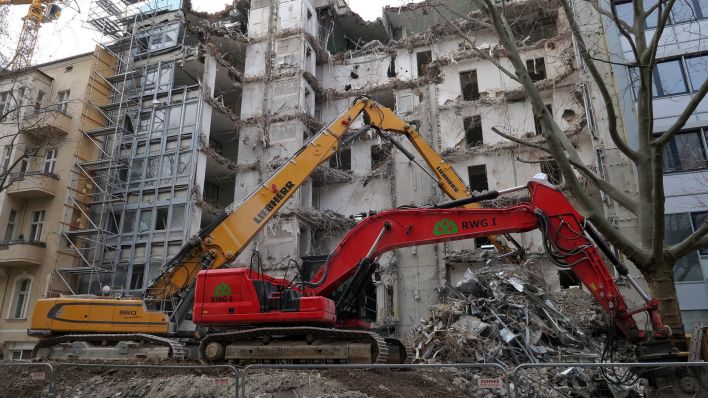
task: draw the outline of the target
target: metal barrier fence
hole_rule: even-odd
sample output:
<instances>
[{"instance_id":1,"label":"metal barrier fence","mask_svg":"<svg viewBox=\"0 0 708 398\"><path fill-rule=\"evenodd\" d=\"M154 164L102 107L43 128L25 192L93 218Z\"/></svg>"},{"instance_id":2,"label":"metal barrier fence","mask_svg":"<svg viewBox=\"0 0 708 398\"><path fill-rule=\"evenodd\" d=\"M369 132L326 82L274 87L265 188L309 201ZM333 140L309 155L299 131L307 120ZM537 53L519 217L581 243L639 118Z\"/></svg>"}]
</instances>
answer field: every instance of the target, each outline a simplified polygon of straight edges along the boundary
<instances>
[{"instance_id":1,"label":"metal barrier fence","mask_svg":"<svg viewBox=\"0 0 708 398\"><path fill-rule=\"evenodd\" d=\"M357 369L362 370L412 370L435 369L467 369L494 370L500 373L498 377L489 377L484 379L490 388L503 389L503 395L508 395L510 391L507 374L507 369L499 364L483 363L456 363L452 364L307 364L303 365L285 364L259 364L249 365L242 369L241 373L240 392L240 398L247 398L246 391L247 378L249 370L258 369L302 370L353 370Z\"/></svg>"},{"instance_id":2,"label":"metal barrier fence","mask_svg":"<svg viewBox=\"0 0 708 398\"><path fill-rule=\"evenodd\" d=\"M588 387L583 385L582 374L577 372L578 369L589 369L610 371L609 378L619 382L621 377L625 376L629 380L642 378L643 374L649 372L682 370L690 368L703 367L703 372L708 372L708 362L646 362L642 363L525 363L514 368L510 375L514 393L514 397L518 398L531 396L535 397L544 396L554 396L546 393L550 390L560 393L556 396L571 396L563 390L584 389ZM660 396L680 397L679 385L668 386L665 390L653 390L649 396L654 397ZM533 370L551 369L552 368L561 368L565 370L554 375L556 383L548 385L548 380L543 376L547 376ZM707 388L697 385L698 390L693 393L686 393L691 397L702 397L708 394ZM619 376L615 376L615 369L625 369L632 372ZM613 396L612 391L607 391L607 396ZM702 390L704 394L696 394ZM612 388L610 382L607 387ZM595 393L601 392L596 390Z\"/></svg>"},{"instance_id":3,"label":"metal barrier fence","mask_svg":"<svg viewBox=\"0 0 708 398\"><path fill-rule=\"evenodd\" d=\"M70 368L142 369L226 370L233 372L234 398L247 398L246 387L250 371L260 369L299 370L382 370L396 371L400 370L415 371L449 369L470 370L478 370L485 375L477 378L478 388L490 388L498 396L522 397L533 396L542 396L544 388L557 392L559 396L568 396L564 393L563 388L583 388L582 385L561 386L555 385L544 385L543 375L533 371L556 368L564 370L554 374L571 377L578 369L628 369L640 377L647 372L665 371L675 375L689 368L702 368L704 380L698 381L708 383L708 362L663 362L641 363L532 363L522 364L511 370L497 364L469 363L437 364L313 364L296 365L290 364L255 364L240 368L230 365L175 365L143 364L131 365L127 364L55 363L1 362L0 367L33 367L46 369L41 378L38 374L31 374L32 381L46 381L46 396L51 398L56 396L61 381L60 377L62 370ZM676 396L679 380L675 379L674 390L654 391L652 396ZM496 372L499 377L489 376L490 371ZM705 396L701 393L687 396Z\"/></svg>"}]
</instances>

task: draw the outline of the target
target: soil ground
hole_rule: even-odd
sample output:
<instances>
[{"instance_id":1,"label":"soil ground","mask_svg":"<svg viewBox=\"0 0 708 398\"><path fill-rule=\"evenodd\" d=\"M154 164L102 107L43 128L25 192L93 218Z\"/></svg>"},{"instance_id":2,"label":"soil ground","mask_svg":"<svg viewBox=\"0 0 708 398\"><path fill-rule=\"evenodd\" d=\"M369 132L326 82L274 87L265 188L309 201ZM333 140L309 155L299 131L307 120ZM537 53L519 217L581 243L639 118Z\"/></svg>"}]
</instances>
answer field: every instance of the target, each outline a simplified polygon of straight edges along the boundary
<instances>
[{"instance_id":1,"label":"soil ground","mask_svg":"<svg viewBox=\"0 0 708 398\"><path fill-rule=\"evenodd\" d=\"M453 370L442 371L360 370L280 370L262 369L249 371L245 389L246 397L269 398L290 398L321 397L344 398L384 398L495 397L502 391L478 389L472 373L463 374ZM137 369L75 368L61 367L57 384L57 398L199 398L216 397L223 398L236 396L233 374L227 370L155 369ZM0 378L0 398L30 398L46 396L48 380L32 380L44 370L21 368L2 368L3 374Z\"/></svg>"}]
</instances>

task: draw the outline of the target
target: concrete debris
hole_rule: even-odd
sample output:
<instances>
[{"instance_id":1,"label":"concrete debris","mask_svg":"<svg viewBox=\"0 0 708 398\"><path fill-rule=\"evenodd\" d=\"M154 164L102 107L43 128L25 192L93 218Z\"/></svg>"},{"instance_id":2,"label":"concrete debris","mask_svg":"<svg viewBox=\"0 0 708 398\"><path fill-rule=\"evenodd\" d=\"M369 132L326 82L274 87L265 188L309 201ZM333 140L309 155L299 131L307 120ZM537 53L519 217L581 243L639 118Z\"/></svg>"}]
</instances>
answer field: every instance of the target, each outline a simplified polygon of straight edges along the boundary
<instances>
[{"instance_id":1,"label":"concrete debris","mask_svg":"<svg viewBox=\"0 0 708 398\"><path fill-rule=\"evenodd\" d=\"M590 295L580 290L563 291L552 295L534 286L544 286L530 271L520 271L529 265L513 265L486 267L476 272L468 270L455 288L450 288L447 295L441 303L434 306L428 319L421 320L415 329L415 340L416 362L491 362L511 366L526 362L544 362L598 357L605 339L602 335L608 326L608 319Z\"/></svg>"},{"instance_id":2,"label":"concrete debris","mask_svg":"<svg viewBox=\"0 0 708 398\"><path fill-rule=\"evenodd\" d=\"M330 210L321 211L312 209L302 209L298 208L292 212L310 225L313 231L319 230L332 231L338 231L342 232L347 231L354 227L357 223L352 219L348 218L340 214Z\"/></svg>"}]
</instances>

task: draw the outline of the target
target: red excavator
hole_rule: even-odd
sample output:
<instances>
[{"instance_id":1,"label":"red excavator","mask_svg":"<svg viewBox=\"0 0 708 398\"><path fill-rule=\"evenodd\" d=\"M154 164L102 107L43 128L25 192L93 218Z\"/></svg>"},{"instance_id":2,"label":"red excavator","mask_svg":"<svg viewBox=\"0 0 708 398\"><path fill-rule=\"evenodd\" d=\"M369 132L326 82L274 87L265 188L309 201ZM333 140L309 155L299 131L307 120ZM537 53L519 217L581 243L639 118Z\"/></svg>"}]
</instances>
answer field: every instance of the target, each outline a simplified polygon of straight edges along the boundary
<instances>
[{"instance_id":1,"label":"red excavator","mask_svg":"<svg viewBox=\"0 0 708 398\"><path fill-rule=\"evenodd\" d=\"M612 319L613 323L626 338L637 343L654 342L652 352L664 355L675 355L669 340L671 332L663 323L658 310L658 300L647 296L630 276L628 270L614 255L587 219L583 218L562 193L543 179L535 178L528 185L499 192L494 191L432 207L388 210L366 218L348 233L310 282L270 277L254 267L204 270L197 275L193 321L211 331L201 342L200 353L203 360L214 362L226 360L249 361L363 363L401 362L405 357L404 346L392 339L386 341L376 334L365 330L367 323L359 316L361 303L357 302L358 293L375 270L378 256L396 248L495 235L525 232L538 229L542 232L544 246L553 262L573 271ZM471 209L455 208L471 202L492 199L503 193L527 188L531 201L506 208ZM596 246L610 259L616 269L645 299L646 303L639 308L629 309ZM653 330L648 333L638 328L632 315L646 311Z\"/></svg>"}]
</instances>

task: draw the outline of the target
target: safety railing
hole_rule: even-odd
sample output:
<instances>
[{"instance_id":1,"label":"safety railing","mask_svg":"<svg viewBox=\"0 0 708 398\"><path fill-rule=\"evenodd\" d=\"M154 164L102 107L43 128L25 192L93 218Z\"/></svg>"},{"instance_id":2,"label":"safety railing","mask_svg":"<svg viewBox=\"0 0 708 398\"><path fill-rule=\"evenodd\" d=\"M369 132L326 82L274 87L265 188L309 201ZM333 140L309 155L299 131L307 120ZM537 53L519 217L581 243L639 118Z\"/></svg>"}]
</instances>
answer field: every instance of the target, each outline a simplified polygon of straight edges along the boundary
<instances>
[{"instance_id":1,"label":"safety railing","mask_svg":"<svg viewBox=\"0 0 708 398\"><path fill-rule=\"evenodd\" d=\"M298 380L299 374L292 378L275 377L270 371L300 371L304 372L319 371L329 372L357 370L386 372L377 380L391 380L388 376L399 378L412 372L420 376L422 372L431 372L449 369L458 370L453 375L458 381L460 376L465 380L464 384L457 383L455 393L450 389L450 396L460 396L459 389L469 392L469 396L521 397L558 396L570 396L571 390L592 389L599 394L605 393L609 396L627 386L636 386L651 373L654 385L642 385L646 397L689 397L708 396L708 362L600 363L524 363L510 370L498 364L471 363L427 364L254 364L240 368L229 364L213 365L114 364L106 363L56 363L0 362L0 367L41 368L43 372L32 372L21 375L29 383L44 383L45 387L39 388L44 396L52 398L65 391L62 378L70 369L155 369L164 371L175 370L197 370L206 372L224 369L233 375L229 378L218 377L232 381L233 388L229 385L225 390L230 397L243 398L259 395L254 391L249 392L246 388L249 383L278 380L282 383ZM372 374L363 374L360 379L355 379L350 389L354 391L359 380L372 379ZM607 385L600 388L587 383L596 383L602 378ZM13 382L14 374L5 374L4 381ZM111 374L114 384L121 379L119 374ZM379 388L387 389L384 381ZM283 385L285 389L298 387ZM166 371L165 376L173 376ZM145 379L155 378L151 375Z\"/></svg>"}]
</instances>

